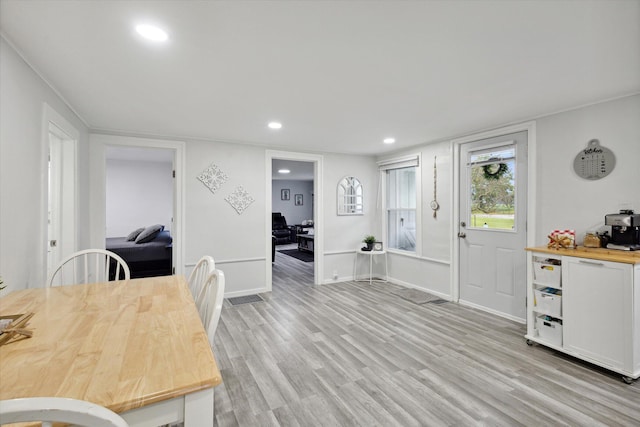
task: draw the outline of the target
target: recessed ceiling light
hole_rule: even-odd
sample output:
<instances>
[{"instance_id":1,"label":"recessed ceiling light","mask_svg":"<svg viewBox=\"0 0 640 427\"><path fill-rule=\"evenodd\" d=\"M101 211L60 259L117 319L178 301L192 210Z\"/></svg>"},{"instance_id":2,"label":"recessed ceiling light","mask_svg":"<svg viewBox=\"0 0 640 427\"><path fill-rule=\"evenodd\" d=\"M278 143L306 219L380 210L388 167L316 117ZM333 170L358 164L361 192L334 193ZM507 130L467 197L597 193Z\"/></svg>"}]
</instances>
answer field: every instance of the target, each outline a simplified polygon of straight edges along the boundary
<instances>
[{"instance_id":1,"label":"recessed ceiling light","mask_svg":"<svg viewBox=\"0 0 640 427\"><path fill-rule=\"evenodd\" d=\"M269 128L274 129L278 129L282 128L282 124L278 122L270 122L268 125Z\"/></svg>"},{"instance_id":2,"label":"recessed ceiling light","mask_svg":"<svg viewBox=\"0 0 640 427\"><path fill-rule=\"evenodd\" d=\"M141 24L136 26L136 30L140 35L146 39L153 41L160 42L166 41L168 39L168 35L165 31L158 27L150 25L145 24Z\"/></svg>"},{"instance_id":3,"label":"recessed ceiling light","mask_svg":"<svg viewBox=\"0 0 640 427\"><path fill-rule=\"evenodd\" d=\"M289 174L290 172L290 170L288 169L280 169L279 168L278 173L285 174Z\"/></svg>"},{"instance_id":4,"label":"recessed ceiling light","mask_svg":"<svg viewBox=\"0 0 640 427\"><path fill-rule=\"evenodd\" d=\"M395 143L395 138L385 138L383 141L383 143L387 144L391 144Z\"/></svg>"}]
</instances>

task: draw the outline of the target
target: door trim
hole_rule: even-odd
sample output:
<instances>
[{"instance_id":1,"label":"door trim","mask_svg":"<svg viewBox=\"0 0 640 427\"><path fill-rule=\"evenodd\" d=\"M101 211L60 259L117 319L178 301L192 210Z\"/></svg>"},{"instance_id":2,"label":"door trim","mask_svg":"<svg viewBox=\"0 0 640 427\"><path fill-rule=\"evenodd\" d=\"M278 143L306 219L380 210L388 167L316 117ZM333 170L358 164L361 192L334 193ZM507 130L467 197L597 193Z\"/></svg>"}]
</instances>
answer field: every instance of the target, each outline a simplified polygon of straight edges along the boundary
<instances>
[{"instance_id":1,"label":"door trim","mask_svg":"<svg viewBox=\"0 0 640 427\"><path fill-rule=\"evenodd\" d=\"M271 240L272 214L272 163L273 159L278 159L311 162L314 166L314 226L316 236L320 236L320 238L314 241L314 284L318 285L323 283L322 275L324 270L323 263L324 246L322 236L324 236L323 177L323 155L295 152L266 150L265 161L265 246L266 261L265 263L266 291L268 292L272 291L272 269L271 256L272 244Z\"/></svg>"},{"instance_id":2,"label":"door trim","mask_svg":"<svg viewBox=\"0 0 640 427\"><path fill-rule=\"evenodd\" d=\"M451 293L453 301L459 302L460 292L460 277L459 273L460 263L459 253L460 243L457 235L460 218L459 188L460 182L460 149L463 144L485 139L523 131L527 131L527 178L528 182L527 207L527 221L526 238L527 246L533 246L535 241L536 229L535 202L537 197L536 178L536 121L531 121L499 128L451 140L451 156L453 160L453 175L452 179L453 189L451 199L452 212L451 225L451 249L450 258L452 262L450 273Z\"/></svg>"},{"instance_id":3,"label":"door trim","mask_svg":"<svg viewBox=\"0 0 640 427\"><path fill-rule=\"evenodd\" d=\"M106 240L105 232L106 228L106 146L115 146L172 149L174 150L175 184L174 206L175 214L172 232L175 274L183 275L185 270L184 257L184 251L186 246L185 229L184 223L185 219L185 176L185 143L181 141L165 140L127 136L111 135L92 133L90 137L91 146L90 161L90 215L91 219L90 230L90 246L104 249Z\"/></svg>"},{"instance_id":4,"label":"door trim","mask_svg":"<svg viewBox=\"0 0 640 427\"><path fill-rule=\"evenodd\" d=\"M41 203L40 209L41 214L39 251L41 255L37 261L37 270L40 277L36 277L35 283L41 283L43 287L48 276L47 246L48 244L48 201L49 193L48 189L49 181L48 172L49 152L50 148L49 135L52 124L66 135L72 143L74 154L74 166L75 170L74 177L75 182L74 195L74 214L76 219L79 219L78 211L79 213L78 202L79 198L78 179L79 175L78 166L78 142L80 137L80 133L74 126L47 103L43 101L41 137ZM74 232L73 242L72 246L75 251L78 247L78 233Z\"/></svg>"}]
</instances>

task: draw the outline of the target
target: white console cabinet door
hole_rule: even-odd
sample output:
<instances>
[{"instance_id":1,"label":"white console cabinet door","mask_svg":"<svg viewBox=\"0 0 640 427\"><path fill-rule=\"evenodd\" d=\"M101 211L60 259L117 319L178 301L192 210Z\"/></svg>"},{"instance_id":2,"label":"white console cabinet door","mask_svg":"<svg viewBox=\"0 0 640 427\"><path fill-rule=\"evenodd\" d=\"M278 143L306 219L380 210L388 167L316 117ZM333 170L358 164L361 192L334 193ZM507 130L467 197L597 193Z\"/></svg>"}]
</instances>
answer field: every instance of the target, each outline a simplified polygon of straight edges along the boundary
<instances>
[{"instance_id":1,"label":"white console cabinet door","mask_svg":"<svg viewBox=\"0 0 640 427\"><path fill-rule=\"evenodd\" d=\"M634 369L633 362L633 310L633 265L565 256L562 264L564 333L563 344L565 349L602 366L609 367L617 371L632 373Z\"/></svg>"}]
</instances>

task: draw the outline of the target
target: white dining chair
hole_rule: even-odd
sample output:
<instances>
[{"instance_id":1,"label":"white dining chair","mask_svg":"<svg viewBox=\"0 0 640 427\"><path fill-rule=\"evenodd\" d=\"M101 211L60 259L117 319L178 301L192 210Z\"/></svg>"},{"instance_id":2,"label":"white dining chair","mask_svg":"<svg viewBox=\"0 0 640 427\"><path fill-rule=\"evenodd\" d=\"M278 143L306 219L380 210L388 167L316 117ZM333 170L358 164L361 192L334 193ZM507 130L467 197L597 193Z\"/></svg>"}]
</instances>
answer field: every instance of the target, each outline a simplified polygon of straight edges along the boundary
<instances>
[{"instance_id":1,"label":"white dining chair","mask_svg":"<svg viewBox=\"0 0 640 427\"><path fill-rule=\"evenodd\" d=\"M195 300L205 282L209 276L215 269L215 262L212 256L204 255L198 262L194 268L189 276L188 281L189 288L194 299Z\"/></svg>"},{"instance_id":2,"label":"white dining chair","mask_svg":"<svg viewBox=\"0 0 640 427\"><path fill-rule=\"evenodd\" d=\"M68 398L52 397L35 397L31 398L20 398L5 400L0 400L0 425L22 422L42 422L42 427L51 427L52 422L70 424L87 427L128 427L128 423L116 413L102 406L86 401Z\"/></svg>"},{"instance_id":3,"label":"white dining chair","mask_svg":"<svg viewBox=\"0 0 640 427\"><path fill-rule=\"evenodd\" d=\"M110 251L102 249L89 249L76 252L61 261L51 275L47 287L69 284L93 283L104 282L111 280L130 280L130 270L126 262L118 255Z\"/></svg>"},{"instance_id":4,"label":"white dining chair","mask_svg":"<svg viewBox=\"0 0 640 427\"><path fill-rule=\"evenodd\" d=\"M225 284L225 276L223 270L215 269L208 277L196 298L196 304L202 322L207 334L211 346L213 346L214 338L221 314L224 296Z\"/></svg>"}]
</instances>

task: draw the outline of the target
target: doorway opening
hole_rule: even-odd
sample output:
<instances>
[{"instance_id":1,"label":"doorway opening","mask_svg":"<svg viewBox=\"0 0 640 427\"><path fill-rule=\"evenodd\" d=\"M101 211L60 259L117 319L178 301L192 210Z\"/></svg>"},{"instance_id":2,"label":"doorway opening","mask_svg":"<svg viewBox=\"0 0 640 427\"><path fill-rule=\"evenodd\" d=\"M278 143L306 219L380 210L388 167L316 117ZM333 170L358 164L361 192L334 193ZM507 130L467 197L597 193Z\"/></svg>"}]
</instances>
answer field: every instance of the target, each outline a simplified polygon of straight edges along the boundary
<instances>
[{"instance_id":1,"label":"doorway opening","mask_svg":"<svg viewBox=\"0 0 640 427\"><path fill-rule=\"evenodd\" d=\"M272 280L276 283L283 283L292 279L299 283L306 284L314 284L315 243L314 210L314 162L272 159L272 244Z\"/></svg>"},{"instance_id":2,"label":"doorway opening","mask_svg":"<svg viewBox=\"0 0 640 427\"><path fill-rule=\"evenodd\" d=\"M322 176L323 156L303 153L284 152L267 150L266 155L266 197L266 229L265 248L268 255L266 265L266 291L271 291L274 278L292 280L306 284L321 284L323 242L322 238L323 224Z\"/></svg>"},{"instance_id":3,"label":"doorway opening","mask_svg":"<svg viewBox=\"0 0 640 427\"><path fill-rule=\"evenodd\" d=\"M173 274L174 269L173 249L174 227L175 185L175 150L168 148L157 148L114 146L105 146L106 211L105 248L121 256L127 263L130 269L132 278L150 277Z\"/></svg>"}]
</instances>

